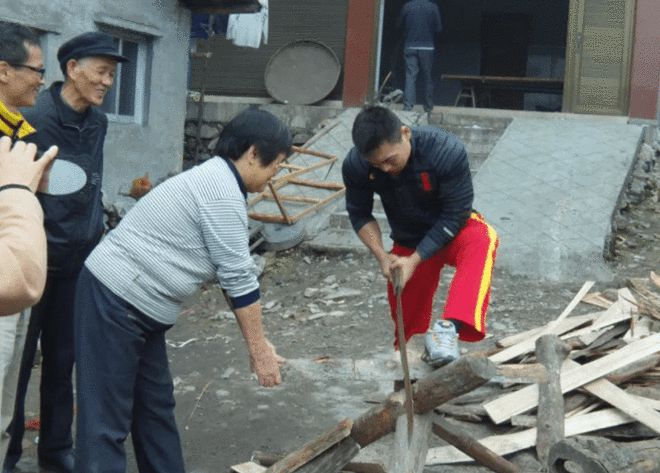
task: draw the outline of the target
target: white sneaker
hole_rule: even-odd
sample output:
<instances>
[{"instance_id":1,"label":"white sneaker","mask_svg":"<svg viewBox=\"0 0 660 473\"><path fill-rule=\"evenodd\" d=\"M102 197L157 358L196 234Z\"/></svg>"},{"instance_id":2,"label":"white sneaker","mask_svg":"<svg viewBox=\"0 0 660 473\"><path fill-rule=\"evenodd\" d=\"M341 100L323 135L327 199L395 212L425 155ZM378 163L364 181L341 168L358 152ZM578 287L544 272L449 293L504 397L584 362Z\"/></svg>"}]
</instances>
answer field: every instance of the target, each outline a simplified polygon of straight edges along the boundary
<instances>
[{"instance_id":1,"label":"white sneaker","mask_svg":"<svg viewBox=\"0 0 660 473\"><path fill-rule=\"evenodd\" d=\"M427 332L425 339L425 352L421 359L433 367L439 367L449 363L455 360L459 357L458 336L455 326L452 322L444 320L435 322L430 332Z\"/></svg>"}]
</instances>

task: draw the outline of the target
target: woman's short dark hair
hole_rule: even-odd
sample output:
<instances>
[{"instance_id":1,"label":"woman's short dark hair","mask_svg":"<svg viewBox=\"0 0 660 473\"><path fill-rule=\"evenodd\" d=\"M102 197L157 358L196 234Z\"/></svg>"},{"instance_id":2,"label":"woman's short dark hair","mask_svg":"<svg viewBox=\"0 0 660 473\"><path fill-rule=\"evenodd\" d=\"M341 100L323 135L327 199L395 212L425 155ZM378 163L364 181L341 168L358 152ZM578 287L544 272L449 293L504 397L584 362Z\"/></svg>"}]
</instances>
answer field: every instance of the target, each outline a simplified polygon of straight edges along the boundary
<instances>
[{"instance_id":1,"label":"woman's short dark hair","mask_svg":"<svg viewBox=\"0 0 660 473\"><path fill-rule=\"evenodd\" d=\"M35 31L25 26L8 22L0 21L0 61L4 61L13 64L23 64L28 58L29 54L26 45L36 46L40 47L39 37Z\"/></svg>"},{"instance_id":2,"label":"woman's short dark hair","mask_svg":"<svg viewBox=\"0 0 660 473\"><path fill-rule=\"evenodd\" d=\"M292 137L287 127L272 113L256 108L250 108L240 113L227 124L222 131L215 149L215 154L224 158L238 160L253 144L256 148L261 165L265 167L274 161L281 153L289 154L292 144Z\"/></svg>"},{"instance_id":3,"label":"woman's short dark hair","mask_svg":"<svg viewBox=\"0 0 660 473\"><path fill-rule=\"evenodd\" d=\"M398 143L401 139L401 122L395 113L385 107L370 105L363 108L357 116L354 122L352 130L352 136L354 144L358 151L364 156L368 156L385 142L392 143Z\"/></svg>"}]
</instances>

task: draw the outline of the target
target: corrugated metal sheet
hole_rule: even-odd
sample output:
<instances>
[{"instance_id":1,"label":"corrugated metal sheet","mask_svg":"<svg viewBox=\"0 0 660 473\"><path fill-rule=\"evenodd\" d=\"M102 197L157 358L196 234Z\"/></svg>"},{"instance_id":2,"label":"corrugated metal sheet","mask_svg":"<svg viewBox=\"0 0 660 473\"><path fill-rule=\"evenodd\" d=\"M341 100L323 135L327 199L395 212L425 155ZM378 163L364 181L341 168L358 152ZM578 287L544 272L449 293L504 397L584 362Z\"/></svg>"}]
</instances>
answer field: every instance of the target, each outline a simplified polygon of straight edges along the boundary
<instances>
[{"instance_id":1,"label":"corrugated metal sheet","mask_svg":"<svg viewBox=\"0 0 660 473\"><path fill-rule=\"evenodd\" d=\"M313 40L322 42L333 50L343 66L345 43L348 0L269 0L269 42L258 49L235 46L223 37L215 37L210 42L210 49L213 54L205 74L203 74L203 59L195 58L192 64L192 89L199 89L203 75L207 94L255 96L267 96L264 81L264 73L270 57L281 47L295 40ZM342 76L337 86L327 99L341 99ZM203 42L198 45L198 51L205 51L206 46Z\"/></svg>"}]
</instances>

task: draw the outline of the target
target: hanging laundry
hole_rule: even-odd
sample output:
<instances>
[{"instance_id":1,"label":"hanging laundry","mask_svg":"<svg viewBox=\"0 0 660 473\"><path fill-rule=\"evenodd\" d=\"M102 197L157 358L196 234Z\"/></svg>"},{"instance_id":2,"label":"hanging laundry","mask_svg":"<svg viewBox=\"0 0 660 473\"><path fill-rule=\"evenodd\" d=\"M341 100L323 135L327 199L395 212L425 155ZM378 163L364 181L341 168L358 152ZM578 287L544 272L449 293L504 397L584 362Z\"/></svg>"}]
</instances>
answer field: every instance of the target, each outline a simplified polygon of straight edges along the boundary
<instances>
[{"instance_id":1,"label":"hanging laundry","mask_svg":"<svg viewBox=\"0 0 660 473\"><path fill-rule=\"evenodd\" d=\"M268 0L258 0L262 7L259 13L243 14L235 14L229 15L226 38L232 40L236 46L258 48L263 40L264 45L268 43Z\"/></svg>"}]
</instances>

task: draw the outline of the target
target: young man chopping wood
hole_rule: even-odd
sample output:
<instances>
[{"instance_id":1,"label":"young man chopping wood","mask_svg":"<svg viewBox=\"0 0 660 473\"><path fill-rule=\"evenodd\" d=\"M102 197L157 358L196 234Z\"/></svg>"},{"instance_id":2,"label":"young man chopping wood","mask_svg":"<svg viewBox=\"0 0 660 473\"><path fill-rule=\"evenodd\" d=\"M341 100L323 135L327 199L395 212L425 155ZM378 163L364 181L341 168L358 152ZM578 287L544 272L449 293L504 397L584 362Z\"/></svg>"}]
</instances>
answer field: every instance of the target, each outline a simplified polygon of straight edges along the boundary
<instances>
[{"instance_id":1,"label":"young man chopping wood","mask_svg":"<svg viewBox=\"0 0 660 473\"><path fill-rule=\"evenodd\" d=\"M464 146L456 137L437 127L405 127L391 110L378 106L367 106L356 117L352 131L354 146L343 163L343 177L346 188L346 206L353 227L361 240L377 259L383 274L388 280L388 298L393 319L396 324L396 301L391 280L394 271L400 271L404 328L406 341L413 335L426 333L431 323L433 298L437 288L442 268L447 264L456 267L441 320L435 323L425 339L425 360L434 366L441 366L459 357L458 341L480 341L486 334L486 314L490 294L491 278L498 242L497 234L481 215L472 209L473 189L468 160ZM388 253L383 244L380 228L372 213L375 193L379 195L392 232L393 248Z\"/></svg>"}]
</instances>

